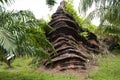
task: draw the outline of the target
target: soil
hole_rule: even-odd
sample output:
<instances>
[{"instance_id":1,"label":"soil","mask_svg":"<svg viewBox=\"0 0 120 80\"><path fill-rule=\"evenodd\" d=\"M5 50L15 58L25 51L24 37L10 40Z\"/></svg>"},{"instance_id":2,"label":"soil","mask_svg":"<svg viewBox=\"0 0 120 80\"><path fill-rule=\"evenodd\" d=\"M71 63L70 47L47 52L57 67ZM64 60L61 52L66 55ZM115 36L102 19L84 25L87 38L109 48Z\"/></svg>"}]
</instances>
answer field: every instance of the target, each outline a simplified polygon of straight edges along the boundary
<instances>
[{"instance_id":1,"label":"soil","mask_svg":"<svg viewBox=\"0 0 120 80\"><path fill-rule=\"evenodd\" d=\"M38 71L47 73L52 74L66 74L64 75L69 74L70 74L74 76L80 77L80 79L84 79L92 72L99 70L99 67L96 65L89 65L87 68L87 70L78 70L80 69L75 70L71 70L59 71L55 69L45 69L45 68L41 66L37 69Z\"/></svg>"}]
</instances>

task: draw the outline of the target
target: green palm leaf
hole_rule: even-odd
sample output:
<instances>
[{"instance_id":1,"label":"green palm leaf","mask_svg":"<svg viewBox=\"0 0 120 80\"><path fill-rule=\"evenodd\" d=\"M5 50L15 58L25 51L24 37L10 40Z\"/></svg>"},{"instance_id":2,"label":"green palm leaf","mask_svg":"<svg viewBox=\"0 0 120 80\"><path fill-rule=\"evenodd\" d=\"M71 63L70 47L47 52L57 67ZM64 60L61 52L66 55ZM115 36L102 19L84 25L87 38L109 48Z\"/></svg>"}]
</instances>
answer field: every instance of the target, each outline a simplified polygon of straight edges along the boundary
<instances>
[{"instance_id":1,"label":"green palm leaf","mask_svg":"<svg viewBox=\"0 0 120 80\"><path fill-rule=\"evenodd\" d=\"M11 36L11 35L8 31L3 28L0 28L0 46L4 48L7 52L11 54L15 53L16 47L15 42L15 38Z\"/></svg>"},{"instance_id":2,"label":"green palm leaf","mask_svg":"<svg viewBox=\"0 0 120 80\"><path fill-rule=\"evenodd\" d=\"M50 28L46 23L44 20L40 20L36 19L32 12L28 11L15 11L17 12L11 11L6 11L5 9L1 8L0 17L0 47L2 47L1 50L2 48L7 51L7 55L9 53L13 54L14 53L18 56L26 56L24 55L35 57L38 59L39 58L41 60L45 58L47 58L50 56L47 54L48 50L54 51L52 52L55 53L55 51L53 47L50 42L46 39L45 33L45 29L49 28L50 30ZM4 51L2 55L4 56L6 55Z\"/></svg>"},{"instance_id":3,"label":"green palm leaf","mask_svg":"<svg viewBox=\"0 0 120 80\"><path fill-rule=\"evenodd\" d=\"M108 37L108 35L112 37L118 39L116 40L120 40L119 33L120 35L120 27L119 29L120 25L120 0L80 0L80 5L78 6L82 8L79 8L81 12L82 11L86 13L88 9L90 9L92 6L93 5L95 6L95 10L90 13L87 18L87 20L88 20L92 21L90 20L97 18L95 17L100 18L100 24L98 28L98 32L99 30L102 36L106 34Z\"/></svg>"}]
</instances>

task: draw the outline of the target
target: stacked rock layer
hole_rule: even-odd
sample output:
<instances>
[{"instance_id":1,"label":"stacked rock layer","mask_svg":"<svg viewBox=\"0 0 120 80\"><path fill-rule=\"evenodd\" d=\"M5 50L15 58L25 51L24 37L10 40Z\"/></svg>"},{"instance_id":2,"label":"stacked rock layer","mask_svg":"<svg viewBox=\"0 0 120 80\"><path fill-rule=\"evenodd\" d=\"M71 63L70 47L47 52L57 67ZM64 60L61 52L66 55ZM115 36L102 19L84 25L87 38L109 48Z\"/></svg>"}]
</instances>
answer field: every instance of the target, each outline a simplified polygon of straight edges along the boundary
<instances>
[{"instance_id":1,"label":"stacked rock layer","mask_svg":"<svg viewBox=\"0 0 120 80\"><path fill-rule=\"evenodd\" d=\"M46 31L46 35L48 39L53 45L57 53L56 54L49 52L49 53L51 60L47 60L44 64L46 68L53 68L61 71L65 70L74 69L86 69L87 63L89 63L90 57L90 53L97 53L99 50L99 46L98 48L99 42L98 44L97 38L94 34L88 31L84 31L75 21L69 14L63 11L63 8L65 3L63 1L60 6L58 8L56 12L52 15L52 19L49 23L49 25L55 30L48 30ZM88 34L87 38L86 38L80 34L84 32L87 32Z\"/></svg>"}]
</instances>

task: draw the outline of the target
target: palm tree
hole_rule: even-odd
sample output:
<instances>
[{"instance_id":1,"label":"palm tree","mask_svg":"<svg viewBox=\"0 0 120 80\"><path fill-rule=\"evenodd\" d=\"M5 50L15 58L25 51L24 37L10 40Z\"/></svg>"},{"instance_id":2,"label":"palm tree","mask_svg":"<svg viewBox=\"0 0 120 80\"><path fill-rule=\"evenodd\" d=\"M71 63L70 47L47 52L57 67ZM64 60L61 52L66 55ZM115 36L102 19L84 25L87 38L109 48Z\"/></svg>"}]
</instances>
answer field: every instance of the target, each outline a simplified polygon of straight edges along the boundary
<instances>
[{"instance_id":1,"label":"palm tree","mask_svg":"<svg viewBox=\"0 0 120 80\"><path fill-rule=\"evenodd\" d=\"M33 14L32 12L28 11L21 11L17 12L11 11L7 11L1 7L0 8L0 59L4 60L6 56L6 55L11 54L15 54L17 56L23 55L34 56L40 59L40 60L44 58L48 58L47 51L48 50L54 51L54 49L47 39L46 40L45 31L44 33L45 29L45 28L49 28L45 21L43 20L37 20Z\"/></svg>"},{"instance_id":2,"label":"palm tree","mask_svg":"<svg viewBox=\"0 0 120 80\"><path fill-rule=\"evenodd\" d=\"M120 34L119 36L120 32L120 27L119 29L120 23L119 24L120 18L120 1L118 0L80 0L80 6L78 7L82 7L78 9L81 9L79 10L85 12L93 5L95 5L95 10L90 13L87 18L87 19L91 20L95 18L96 17L100 18L100 24L98 28L98 29L102 34L102 36L106 34L106 35L111 37L115 39L116 39L117 42L120 42Z\"/></svg>"}]
</instances>

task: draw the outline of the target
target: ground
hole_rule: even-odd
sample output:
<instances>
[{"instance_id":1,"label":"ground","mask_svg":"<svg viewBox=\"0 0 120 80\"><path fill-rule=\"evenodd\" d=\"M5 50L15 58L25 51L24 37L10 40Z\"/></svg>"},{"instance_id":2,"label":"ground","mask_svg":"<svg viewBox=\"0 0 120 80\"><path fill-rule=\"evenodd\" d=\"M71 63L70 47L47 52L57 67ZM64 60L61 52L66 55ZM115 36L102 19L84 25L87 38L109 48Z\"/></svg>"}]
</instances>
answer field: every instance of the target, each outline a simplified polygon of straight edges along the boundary
<instances>
[{"instance_id":1,"label":"ground","mask_svg":"<svg viewBox=\"0 0 120 80\"><path fill-rule=\"evenodd\" d=\"M29 65L30 61L31 63L32 58L28 58L24 57L22 58L18 58L11 64L15 67L12 69L8 69L6 64L0 62L0 80L120 80L120 53L119 55L120 51L119 53L118 51L116 55L111 54L107 55L107 54L103 56L101 55L97 56L97 61L96 65L90 67L93 67L87 70L89 71L78 72L80 71L76 70L78 71L72 71L58 72L55 70L49 70L43 69L42 67L40 68L36 68L38 69L33 68L33 65Z\"/></svg>"}]
</instances>

